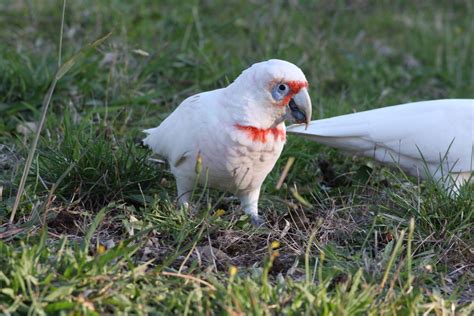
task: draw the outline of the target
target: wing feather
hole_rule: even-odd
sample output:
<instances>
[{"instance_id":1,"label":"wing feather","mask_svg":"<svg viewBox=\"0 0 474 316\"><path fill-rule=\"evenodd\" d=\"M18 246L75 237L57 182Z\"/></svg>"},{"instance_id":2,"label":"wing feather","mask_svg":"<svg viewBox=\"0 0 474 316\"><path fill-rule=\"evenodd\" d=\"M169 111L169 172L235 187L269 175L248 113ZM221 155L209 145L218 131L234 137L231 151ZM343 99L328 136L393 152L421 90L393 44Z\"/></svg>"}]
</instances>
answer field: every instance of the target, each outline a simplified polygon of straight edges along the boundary
<instances>
[{"instance_id":1,"label":"wing feather","mask_svg":"<svg viewBox=\"0 0 474 316\"><path fill-rule=\"evenodd\" d=\"M197 133L201 125L201 115L199 115L202 108L200 105L200 94L188 98L181 103L176 110L163 121L158 127L144 130L147 136L142 142L148 146L157 154L168 160L172 166L176 166L186 158L188 154L195 149Z\"/></svg>"},{"instance_id":2,"label":"wing feather","mask_svg":"<svg viewBox=\"0 0 474 316\"><path fill-rule=\"evenodd\" d=\"M387 162L395 160L403 161L404 159L411 164L415 160L420 160L422 154L427 163L439 164L445 155L449 164L457 170L463 171L472 170L473 165L474 115L474 100L464 99L448 99L442 100L416 102L330 118L311 122L306 131L303 126L291 126L286 130L291 134L298 134L323 144L367 156L373 156L377 159Z\"/></svg>"}]
</instances>

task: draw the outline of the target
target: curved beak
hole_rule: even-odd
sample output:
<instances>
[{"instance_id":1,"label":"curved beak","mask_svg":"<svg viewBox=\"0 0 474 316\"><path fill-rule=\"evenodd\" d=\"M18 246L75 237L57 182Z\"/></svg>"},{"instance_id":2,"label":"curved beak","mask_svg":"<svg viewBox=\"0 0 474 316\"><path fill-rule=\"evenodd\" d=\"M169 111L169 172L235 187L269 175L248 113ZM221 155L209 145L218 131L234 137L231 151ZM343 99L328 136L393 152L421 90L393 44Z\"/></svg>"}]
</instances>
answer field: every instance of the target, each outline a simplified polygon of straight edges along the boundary
<instances>
[{"instance_id":1,"label":"curved beak","mask_svg":"<svg viewBox=\"0 0 474 316\"><path fill-rule=\"evenodd\" d=\"M297 123L303 123L306 125L306 129L311 120L312 106L311 102L307 88L302 88L298 93L293 96L288 105L289 113L287 112L293 121Z\"/></svg>"}]
</instances>

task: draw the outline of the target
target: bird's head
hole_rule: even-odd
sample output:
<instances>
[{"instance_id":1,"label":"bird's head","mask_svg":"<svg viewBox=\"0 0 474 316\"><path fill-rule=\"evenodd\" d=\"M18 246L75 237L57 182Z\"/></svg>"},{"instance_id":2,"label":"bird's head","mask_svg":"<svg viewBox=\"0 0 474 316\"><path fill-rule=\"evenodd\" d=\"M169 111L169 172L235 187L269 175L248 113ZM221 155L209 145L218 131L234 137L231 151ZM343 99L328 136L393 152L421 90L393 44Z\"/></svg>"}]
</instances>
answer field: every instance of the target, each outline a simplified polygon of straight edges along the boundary
<instances>
[{"instance_id":1,"label":"bird's head","mask_svg":"<svg viewBox=\"0 0 474 316\"><path fill-rule=\"evenodd\" d=\"M229 97L236 100L235 96L238 95L240 100L238 105L242 113L243 123L261 128L265 128L274 127L286 120L296 123L303 123L308 124L311 119L312 106L308 91L308 84L304 74L296 65L282 60L274 59L254 64L243 72L227 89Z\"/></svg>"}]
</instances>

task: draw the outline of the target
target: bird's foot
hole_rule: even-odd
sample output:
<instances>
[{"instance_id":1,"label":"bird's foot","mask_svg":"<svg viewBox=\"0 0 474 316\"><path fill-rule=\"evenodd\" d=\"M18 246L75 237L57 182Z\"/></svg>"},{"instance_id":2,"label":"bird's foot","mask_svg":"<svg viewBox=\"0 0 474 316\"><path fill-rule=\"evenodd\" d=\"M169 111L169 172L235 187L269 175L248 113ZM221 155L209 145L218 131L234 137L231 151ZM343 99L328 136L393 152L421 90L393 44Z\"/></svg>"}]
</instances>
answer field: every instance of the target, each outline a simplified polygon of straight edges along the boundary
<instances>
[{"instance_id":1,"label":"bird's foot","mask_svg":"<svg viewBox=\"0 0 474 316\"><path fill-rule=\"evenodd\" d=\"M179 203L178 206L182 208L186 211L189 211L190 207L191 207L189 203L189 202L186 201L186 202Z\"/></svg>"},{"instance_id":2,"label":"bird's foot","mask_svg":"<svg viewBox=\"0 0 474 316\"><path fill-rule=\"evenodd\" d=\"M258 216L252 216L251 219L251 223L254 227L258 228L262 228L266 227L265 220Z\"/></svg>"}]
</instances>

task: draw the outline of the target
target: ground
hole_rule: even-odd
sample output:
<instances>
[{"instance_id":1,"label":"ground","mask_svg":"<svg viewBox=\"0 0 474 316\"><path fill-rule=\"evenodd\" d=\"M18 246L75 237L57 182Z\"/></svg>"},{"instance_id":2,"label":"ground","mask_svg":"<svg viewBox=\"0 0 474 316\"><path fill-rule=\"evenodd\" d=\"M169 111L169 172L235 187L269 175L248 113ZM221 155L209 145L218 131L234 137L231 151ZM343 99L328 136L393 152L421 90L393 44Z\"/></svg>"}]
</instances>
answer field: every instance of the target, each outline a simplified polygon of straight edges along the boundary
<instances>
[{"instance_id":1,"label":"ground","mask_svg":"<svg viewBox=\"0 0 474 316\"><path fill-rule=\"evenodd\" d=\"M474 3L470 1L216 1L67 1L61 37L62 0L5 1L0 4L0 269L0 311L6 314L99 314L120 312L138 314L322 314L327 315L404 314L469 315L474 308L473 187L464 187L457 198L452 198L431 181L421 183L396 168L382 166L369 159L358 158L291 136L278 163L265 182L260 205L269 228L254 229L230 194L195 188L192 211L176 207L174 181L166 166L140 145L141 130L158 125L184 98L195 93L224 86L252 63L271 58L287 59L301 67L309 81L315 119L419 100L474 97ZM19 207L12 225L8 225L23 169L41 114L41 105L59 65L73 65L56 85ZM296 159L281 189L274 188L289 158ZM92 48L87 45L111 32L110 36ZM86 48L73 64L66 62L82 48Z\"/></svg>"}]
</instances>

